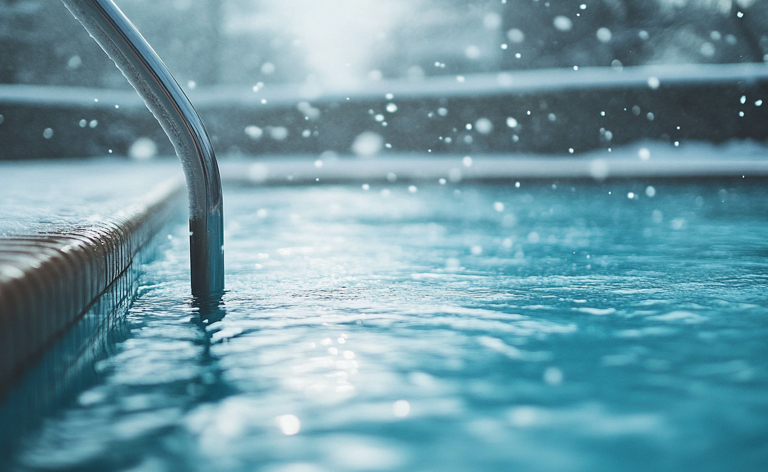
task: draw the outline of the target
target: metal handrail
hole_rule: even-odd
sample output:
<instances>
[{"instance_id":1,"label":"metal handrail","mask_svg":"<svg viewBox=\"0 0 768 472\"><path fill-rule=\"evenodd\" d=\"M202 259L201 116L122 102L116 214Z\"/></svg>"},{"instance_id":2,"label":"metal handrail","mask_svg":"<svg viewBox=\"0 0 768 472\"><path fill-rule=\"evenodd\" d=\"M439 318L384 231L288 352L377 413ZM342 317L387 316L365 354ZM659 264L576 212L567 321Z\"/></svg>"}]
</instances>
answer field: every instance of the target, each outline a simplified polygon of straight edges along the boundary
<instances>
[{"instance_id":1,"label":"metal handrail","mask_svg":"<svg viewBox=\"0 0 768 472\"><path fill-rule=\"evenodd\" d=\"M212 144L201 120L187 97L166 66L139 32L111 0L62 0L65 5L114 62L145 102L168 136L183 166L188 189L190 240L191 282L193 296L198 299L209 300L220 297L224 289L223 232L223 208L220 175Z\"/></svg>"}]
</instances>

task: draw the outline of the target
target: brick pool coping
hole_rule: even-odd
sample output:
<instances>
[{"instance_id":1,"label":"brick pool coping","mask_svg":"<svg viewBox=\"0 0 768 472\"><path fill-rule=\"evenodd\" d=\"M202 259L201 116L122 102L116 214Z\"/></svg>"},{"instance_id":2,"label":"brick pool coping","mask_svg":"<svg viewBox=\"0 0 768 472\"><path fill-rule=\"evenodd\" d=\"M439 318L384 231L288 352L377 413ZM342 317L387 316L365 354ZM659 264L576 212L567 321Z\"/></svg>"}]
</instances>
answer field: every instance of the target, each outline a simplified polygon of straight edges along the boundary
<instances>
[{"instance_id":1,"label":"brick pool coping","mask_svg":"<svg viewBox=\"0 0 768 472\"><path fill-rule=\"evenodd\" d=\"M63 333L86 313L91 306L130 266L136 255L181 207L186 192L181 178L172 178L156 186L137 203L133 203L110 217L96 224L77 226L58 231L44 232L0 238L0 394Z\"/></svg>"}]
</instances>

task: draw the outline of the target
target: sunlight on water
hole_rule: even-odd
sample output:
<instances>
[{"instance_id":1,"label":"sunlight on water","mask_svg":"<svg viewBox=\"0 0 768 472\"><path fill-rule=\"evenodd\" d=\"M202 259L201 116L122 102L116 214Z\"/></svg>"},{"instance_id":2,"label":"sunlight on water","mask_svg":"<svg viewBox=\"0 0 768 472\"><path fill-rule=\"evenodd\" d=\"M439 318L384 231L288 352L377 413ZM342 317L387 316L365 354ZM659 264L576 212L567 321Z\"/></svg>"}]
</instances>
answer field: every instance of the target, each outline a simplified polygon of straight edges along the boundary
<instances>
[{"instance_id":1,"label":"sunlight on water","mask_svg":"<svg viewBox=\"0 0 768 472\"><path fill-rule=\"evenodd\" d=\"M16 463L27 469L321 471L406 470L756 470L768 460L767 342L765 207L768 195L763 186L740 180L708 184L570 183L456 187L420 184L416 193L400 182L386 187L345 187L228 189L226 235L229 292L221 309L201 318L187 303L186 226L173 227L164 253L148 267L140 295L127 317L133 334L96 366L100 379L72 403L50 415L39 430L25 439Z\"/></svg>"}]
</instances>

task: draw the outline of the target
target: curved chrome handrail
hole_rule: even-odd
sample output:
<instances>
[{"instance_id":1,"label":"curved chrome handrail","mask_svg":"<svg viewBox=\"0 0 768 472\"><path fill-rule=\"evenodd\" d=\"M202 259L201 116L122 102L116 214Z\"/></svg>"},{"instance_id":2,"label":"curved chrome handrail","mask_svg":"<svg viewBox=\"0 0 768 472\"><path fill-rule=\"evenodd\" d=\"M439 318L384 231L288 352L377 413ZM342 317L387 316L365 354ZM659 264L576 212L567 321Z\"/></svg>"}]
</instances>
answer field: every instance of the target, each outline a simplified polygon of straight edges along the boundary
<instances>
[{"instance_id":1,"label":"curved chrome handrail","mask_svg":"<svg viewBox=\"0 0 768 472\"><path fill-rule=\"evenodd\" d=\"M224 288L223 233L223 208L220 176L212 144L201 120L187 97L166 66L139 32L111 0L62 0L65 5L114 62L143 99L170 139L183 166L188 187L190 240L191 278L192 293L197 299L209 300L220 297Z\"/></svg>"}]
</instances>

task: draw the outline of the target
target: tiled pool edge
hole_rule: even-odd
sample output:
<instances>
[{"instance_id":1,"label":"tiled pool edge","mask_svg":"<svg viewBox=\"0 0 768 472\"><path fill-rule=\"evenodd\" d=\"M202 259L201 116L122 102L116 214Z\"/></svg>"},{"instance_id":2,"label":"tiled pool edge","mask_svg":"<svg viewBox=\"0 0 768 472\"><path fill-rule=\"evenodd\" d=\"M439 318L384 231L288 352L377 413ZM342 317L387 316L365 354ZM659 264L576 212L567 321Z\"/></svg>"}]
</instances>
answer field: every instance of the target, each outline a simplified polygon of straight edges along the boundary
<instances>
[{"instance_id":1,"label":"tiled pool edge","mask_svg":"<svg viewBox=\"0 0 768 472\"><path fill-rule=\"evenodd\" d=\"M58 232L24 235L0 239L0 396L28 365L44 352L46 348L84 314L91 306L130 266L136 255L182 206L185 188L182 180L174 178L157 185L138 202L98 224L73 228Z\"/></svg>"},{"instance_id":2,"label":"tiled pool edge","mask_svg":"<svg viewBox=\"0 0 768 472\"><path fill-rule=\"evenodd\" d=\"M46 412L72 400L74 395L92 385L98 376L97 363L106 357L115 344L127 338L130 331L126 316L138 292L141 270L140 266L154 257L161 242L150 241L136 256L132 265L99 296L83 315L60 335L38 356L11 382L7 391L0 394L0 424L13 425L12 432L7 429L0 431L0 471L13 468L4 460L11 460L13 448L18 444L19 433L30 432L39 425ZM161 237L159 232L156 239Z\"/></svg>"}]
</instances>

